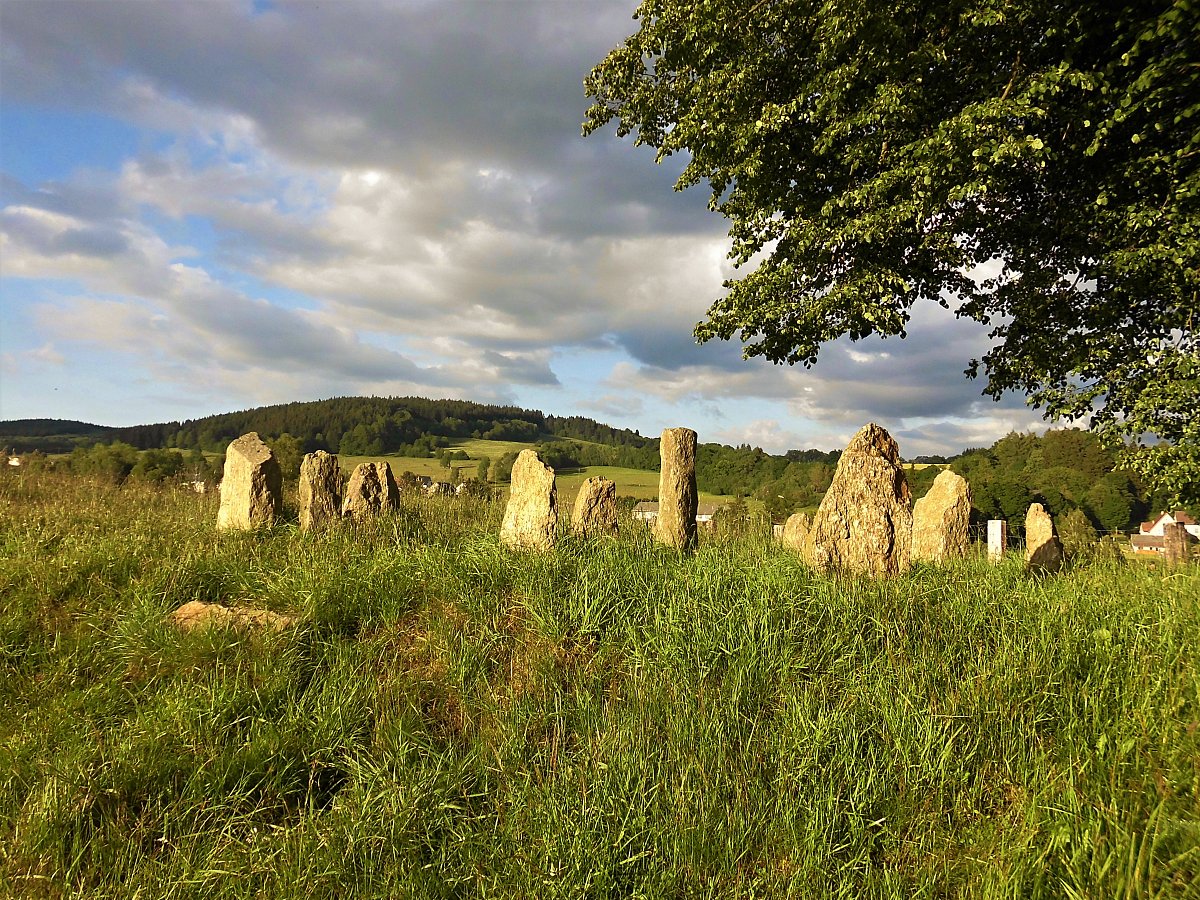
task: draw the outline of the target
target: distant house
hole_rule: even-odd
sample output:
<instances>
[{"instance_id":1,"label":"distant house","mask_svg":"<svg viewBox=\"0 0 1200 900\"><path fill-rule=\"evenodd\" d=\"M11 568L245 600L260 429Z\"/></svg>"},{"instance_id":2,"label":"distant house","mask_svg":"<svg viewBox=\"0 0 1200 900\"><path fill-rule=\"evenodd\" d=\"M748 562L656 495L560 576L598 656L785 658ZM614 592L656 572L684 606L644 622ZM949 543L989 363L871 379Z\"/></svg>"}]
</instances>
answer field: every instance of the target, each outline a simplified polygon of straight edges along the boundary
<instances>
[{"instance_id":1,"label":"distant house","mask_svg":"<svg viewBox=\"0 0 1200 900\"><path fill-rule=\"evenodd\" d=\"M422 475L417 475L409 471L406 471L396 477L397 484L400 490L404 491L408 490L417 491L428 492L429 488L433 483L430 477Z\"/></svg>"},{"instance_id":2,"label":"distant house","mask_svg":"<svg viewBox=\"0 0 1200 900\"><path fill-rule=\"evenodd\" d=\"M1150 554L1165 554L1164 529L1166 525L1175 524L1183 525L1186 531L1196 539L1200 539L1200 524L1185 511L1178 510L1173 513L1165 512L1161 513L1154 519L1140 524L1139 533L1131 535L1131 548L1135 553Z\"/></svg>"},{"instance_id":3,"label":"distant house","mask_svg":"<svg viewBox=\"0 0 1200 900\"><path fill-rule=\"evenodd\" d=\"M633 519L651 524L659 517L660 504L655 501L641 501L633 509ZM697 508L696 522L701 525L711 523L718 506L717 504L707 503L700 503Z\"/></svg>"}]
</instances>

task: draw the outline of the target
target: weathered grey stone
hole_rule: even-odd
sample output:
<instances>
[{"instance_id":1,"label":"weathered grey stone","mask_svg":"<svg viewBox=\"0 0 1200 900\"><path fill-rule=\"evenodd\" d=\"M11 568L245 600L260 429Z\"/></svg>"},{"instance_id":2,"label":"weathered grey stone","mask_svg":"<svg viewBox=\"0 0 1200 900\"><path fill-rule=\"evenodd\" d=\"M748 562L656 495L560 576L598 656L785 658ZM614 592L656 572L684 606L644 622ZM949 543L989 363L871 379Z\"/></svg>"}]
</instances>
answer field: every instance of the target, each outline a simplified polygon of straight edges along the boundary
<instances>
[{"instance_id":1,"label":"weathered grey stone","mask_svg":"<svg viewBox=\"0 0 1200 900\"><path fill-rule=\"evenodd\" d=\"M854 436L841 456L836 473L812 523L805 555L811 566L825 573L841 572L885 576L903 573L909 568L912 534L911 495L900 460L897 444L885 430L872 422Z\"/></svg>"},{"instance_id":2,"label":"weathered grey stone","mask_svg":"<svg viewBox=\"0 0 1200 900\"><path fill-rule=\"evenodd\" d=\"M696 520L698 501L695 470L697 438L696 432L688 428L678 427L663 430L660 441L660 455L661 465L659 489L659 514L655 522L655 537L661 543L680 549L692 548L697 540L697 525Z\"/></svg>"},{"instance_id":3,"label":"weathered grey stone","mask_svg":"<svg viewBox=\"0 0 1200 900\"><path fill-rule=\"evenodd\" d=\"M971 494L967 480L947 468L938 475L928 493L914 504L913 515L912 559L941 562L964 558L970 547L969 530L971 503Z\"/></svg>"},{"instance_id":4,"label":"weathered grey stone","mask_svg":"<svg viewBox=\"0 0 1200 900\"><path fill-rule=\"evenodd\" d=\"M799 553L803 553L811 528L811 520L807 513L794 513L785 521L781 538L782 545Z\"/></svg>"},{"instance_id":5,"label":"weathered grey stone","mask_svg":"<svg viewBox=\"0 0 1200 900\"><path fill-rule=\"evenodd\" d=\"M282 479L280 469L271 450L254 431L237 438L227 448L223 477L220 490L220 504L217 523L219 529L251 529L272 525L282 512Z\"/></svg>"},{"instance_id":6,"label":"weathered grey stone","mask_svg":"<svg viewBox=\"0 0 1200 900\"><path fill-rule=\"evenodd\" d=\"M294 617L255 607L228 607L201 601L189 601L169 616L168 621L182 631L200 630L214 627L260 629L280 631L296 623Z\"/></svg>"},{"instance_id":7,"label":"weathered grey stone","mask_svg":"<svg viewBox=\"0 0 1200 900\"><path fill-rule=\"evenodd\" d=\"M1027 570L1044 573L1058 572L1063 566L1063 550L1055 531L1053 520L1040 503L1034 503L1029 507L1025 525L1026 555Z\"/></svg>"},{"instance_id":8,"label":"weathered grey stone","mask_svg":"<svg viewBox=\"0 0 1200 900\"><path fill-rule=\"evenodd\" d=\"M341 475L337 457L324 451L318 451L304 456L300 469L298 489L299 509L299 525L302 530L316 530L341 516Z\"/></svg>"},{"instance_id":9,"label":"weathered grey stone","mask_svg":"<svg viewBox=\"0 0 1200 900\"><path fill-rule=\"evenodd\" d=\"M573 530L578 534L589 536L615 534L618 529L618 515L616 503L616 486L614 482L601 476L596 476L587 479L581 487L575 502L573 518Z\"/></svg>"},{"instance_id":10,"label":"weathered grey stone","mask_svg":"<svg viewBox=\"0 0 1200 900\"><path fill-rule=\"evenodd\" d=\"M399 504L399 491L388 462L361 463L355 470L347 486L342 506L342 514L353 519L360 519L378 515L384 511L396 509Z\"/></svg>"},{"instance_id":11,"label":"weathered grey stone","mask_svg":"<svg viewBox=\"0 0 1200 900\"><path fill-rule=\"evenodd\" d=\"M526 449L519 454L512 467L510 479L510 495L503 519L500 536L501 545L515 549L546 551L554 547L558 519L556 487L554 470L542 462L534 450Z\"/></svg>"}]
</instances>

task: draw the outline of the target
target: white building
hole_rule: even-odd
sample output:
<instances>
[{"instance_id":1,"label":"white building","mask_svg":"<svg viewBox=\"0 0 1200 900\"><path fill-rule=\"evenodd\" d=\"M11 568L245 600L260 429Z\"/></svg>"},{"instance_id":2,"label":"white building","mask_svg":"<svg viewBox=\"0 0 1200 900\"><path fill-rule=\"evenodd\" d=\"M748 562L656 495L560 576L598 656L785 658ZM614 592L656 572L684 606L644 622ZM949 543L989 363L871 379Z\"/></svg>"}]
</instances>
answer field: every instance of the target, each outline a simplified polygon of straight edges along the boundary
<instances>
[{"instance_id":1,"label":"white building","mask_svg":"<svg viewBox=\"0 0 1200 900\"><path fill-rule=\"evenodd\" d=\"M641 501L633 509L633 519L651 524L659 517L660 504L655 501ZM702 525L711 522L718 506L711 503L703 503L697 505L696 523Z\"/></svg>"},{"instance_id":2,"label":"white building","mask_svg":"<svg viewBox=\"0 0 1200 900\"><path fill-rule=\"evenodd\" d=\"M1131 535L1131 546L1134 552L1165 554L1164 529L1166 525L1181 524L1193 538L1200 540L1200 524L1183 510L1178 510L1173 513L1165 512L1159 514L1155 519L1141 523L1138 534Z\"/></svg>"}]
</instances>

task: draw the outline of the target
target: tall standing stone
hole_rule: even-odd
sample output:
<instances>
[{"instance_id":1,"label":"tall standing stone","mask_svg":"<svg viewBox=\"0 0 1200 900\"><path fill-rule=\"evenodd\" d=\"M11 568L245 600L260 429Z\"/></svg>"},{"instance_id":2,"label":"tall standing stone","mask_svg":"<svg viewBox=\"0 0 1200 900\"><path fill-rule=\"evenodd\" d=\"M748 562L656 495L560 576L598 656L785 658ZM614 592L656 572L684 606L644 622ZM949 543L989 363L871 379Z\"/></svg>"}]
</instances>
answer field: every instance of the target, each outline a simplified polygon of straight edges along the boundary
<instances>
[{"instance_id":1,"label":"tall standing stone","mask_svg":"<svg viewBox=\"0 0 1200 900\"><path fill-rule=\"evenodd\" d=\"M391 510L399 507L399 490L387 461L378 462L360 464L355 470L347 486L342 508L342 515L358 519L375 516L386 510Z\"/></svg>"},{"instance_id":2,"label":"tall standing stone","mask_svg":"<svg viewBox=\"0 0 1200 900\"><path fill-rule=\"evenodd\" d=\"M1179 523L1164 525L1164 562L1170 569L1186 565L1190 562L1193 553L1192 546L1195 540L1187 531L1184 525Z\"/></svg>"},{"instance_id":3,"label":"tall standing stone","mask_svg":"<svg viewBox=\"0 0 1200 900\"><path fill-rule=\"evenodd\" d=\"M806 513L794 513L785 521L781 541L783 546L803 554L811 528L811 519Z\"/></svg>"},{"instance_id":4,"label":"tall standing stone","mask_svg":"<svg viewBox=\"0 0 1200 900\"><path fill-rule=\"evenodd\" d=\"M221 499L217 523L218 529L251 529L272 525L282 512L282 478L279 466L271 450L255 431L237 438L227 448L220 494Z\"/></svg>"},{"instance_id":5,"label":"tall standing stone","mask_svg":"<svg viewBox=\"0 0 1200 900\"><path fill-rule=\"evenodd\" d=\"M840 571L884 577L902 573L909 568L912 536L911 494L899 456L898 446L885 429L873 423L867 425L854 436L841 456L835 475L814 519L806 548L806 557L813 567L827 573Z\"/></svg>"},{"instance_id":6,"label":"tall standing stone","mask_svg":"<svg viewBox=\"0 0 1200 900\"><path fill-rule=\"evenodd\" d=\"M614 482L601 476L596 476L587 479L581 487L575 502L573 518L573 530L578 534L589 536L615 534L618 529L618 516L616 502L616 486Z\"/></svg>"},{"instance_id":7,"label":"tall standing stone","mask_svg":"<svg viewBox=\"0 0 1200 900\"><path fill-rule=\"evenodd\" d=\"M301 530L316 530L341 516L341 475L337 456L322 450L305 455L301 464L298 487L299 509L299 522Z\"/></svg>"},{"instance_id":8,"label":"tall standing stone","mask_svg":"<svg viewBox=\"0 0 1200 900\"><path fill-rule=\"evenodd\" d=\"M688 428L678 427L663 430L660 441L661 467L659 489L659 514L655 523L655 535L658 542L680 549L692 548L697 540L697 525L696 520L698 501L695 470L697 438L696 432Z\"/></svg>"},{"instance_id":9,"label":"tall standing stone","mask_svg":"<svg viewBox=\"0 0 1200 900\"><path fill-rule=\"evenodd\" d=\"M987 524L988 554L988 562L997 563L1002 561L1007 551L1007 522L1003 520L989 520Z\"/></svg>"},{"instance_id":10,"label":"tall standing stone","mask_svg":"<svg viewBox=\"0 0 1200 900\"><path fill-rule=\"evenodd\" d=\"M522 450L513 465L510 478L510 495L503 519L500 536L501 544L512 549L547 551L554 547L558 519L556 487L554 470L542 462L534 449Z\"/></svg>"},{"instance_id":11,"label":"tall standing stone","mask_svg":"<svg viewBox=\"0 0 1200 900\"><path fill-rule=\"evenodd\" d=\"M1063 553L1061 544L1056 534L1052 518L1040 503L1034 503L1029 508L1026 519L1025 531L1026 547L1026 566L1028 570L1044 573L1059 572L1063 563Z\"/></svg>"},{"instance_id":12,"label":"tall standing stone","mask_svg":"<svg viewBox=\"0 0 1200 900\"><path fill-rule=\"evenodd\" d=\"M970 548L969 533L971 494L967 480L947 468L937 476L929 492L915 503L913 511L912 559L940 562L964 558Z\"/></svg>"}]
</instances>

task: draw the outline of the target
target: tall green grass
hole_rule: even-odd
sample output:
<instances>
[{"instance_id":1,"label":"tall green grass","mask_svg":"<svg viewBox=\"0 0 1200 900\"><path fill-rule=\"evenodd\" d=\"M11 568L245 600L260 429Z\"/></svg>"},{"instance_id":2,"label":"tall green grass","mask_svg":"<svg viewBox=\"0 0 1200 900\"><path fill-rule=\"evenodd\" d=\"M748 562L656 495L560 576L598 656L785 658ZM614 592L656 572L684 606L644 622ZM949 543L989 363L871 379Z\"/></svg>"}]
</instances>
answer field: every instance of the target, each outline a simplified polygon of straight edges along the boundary
<instances>
[{"instance_id":1,"label":"tall green grass","mask_svg":"<svg viewBox=\"0 0 1200 900\"><path fill-rule=\"evenodd\" d=\"M287 524L259 534L217 534L215 498L43 476L0 478L0 892L22 897L976 897L1021 898L1195 897L1200 872L1200 573L1093 566L1048 579L1027 578L1018 560L921 568L893 581L819 578L763 535L708 541L688 556L657 547L636 527L610 540L564 538L553 555L514 554L498 546L499 506L457 498L419 499L380 521L310 536ZM298 616L298 627L276 634L224 630L179 634L164 618L191 599L264 606Z\"/></svg>"}]
</instances>

